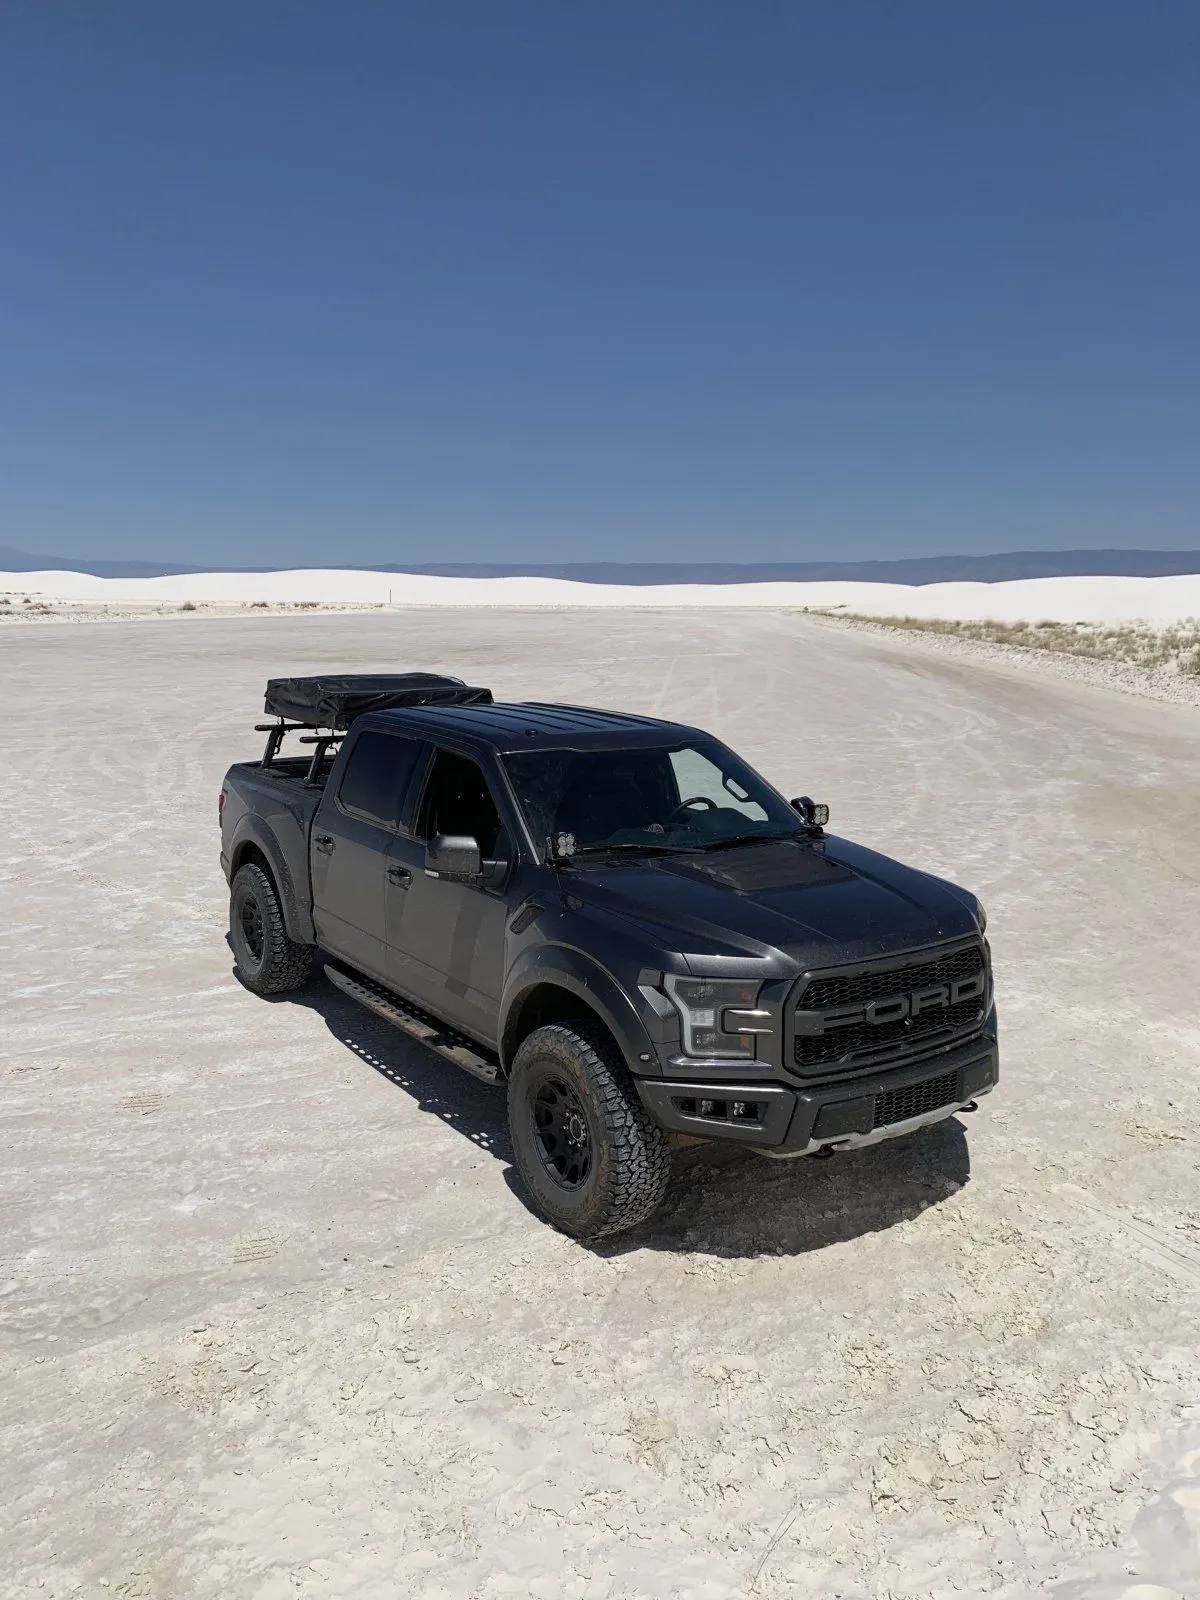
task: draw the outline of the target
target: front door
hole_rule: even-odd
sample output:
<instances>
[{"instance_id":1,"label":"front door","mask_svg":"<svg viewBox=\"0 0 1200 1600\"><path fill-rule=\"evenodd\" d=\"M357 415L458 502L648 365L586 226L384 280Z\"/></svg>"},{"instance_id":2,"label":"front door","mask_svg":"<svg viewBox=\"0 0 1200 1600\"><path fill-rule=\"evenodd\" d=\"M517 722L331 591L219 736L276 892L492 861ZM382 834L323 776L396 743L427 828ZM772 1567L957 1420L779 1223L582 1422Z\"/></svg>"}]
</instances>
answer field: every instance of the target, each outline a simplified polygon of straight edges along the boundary
<instances>
[{"instance_id":1,"label":"front door","mask_svg":"<svg viewBox=\"0 0 1200 1600\"><path fill-rule=\"evenodd\" d=\"M368 728L355 735L335 790L327 786L314 820L310 845L315 925L318 942L326 951L380 979L386 975L386 900L388 853L396 837L401 804L423 745L418 741Z\"/></svg>"},{"instance_id":2,"label":"front door","mask_svg":"<svg viewBox=\"0 0 1200 1600\"><path fill-rule=\"evenodd\" d=\"M476 839L486 862L512 861L511 831L505 826L485 776L477 761L441 748L433 756L411 837L396 839L388 861L398 880L390 890L388 919L388 973L395 986L444 1019L490 1043L496 1042L505 956L506 903L502 891L502 874L493 866L487 885L460 884L425 875L425 843L436 833L467 835Z\"/></svg>"}]
</instances>

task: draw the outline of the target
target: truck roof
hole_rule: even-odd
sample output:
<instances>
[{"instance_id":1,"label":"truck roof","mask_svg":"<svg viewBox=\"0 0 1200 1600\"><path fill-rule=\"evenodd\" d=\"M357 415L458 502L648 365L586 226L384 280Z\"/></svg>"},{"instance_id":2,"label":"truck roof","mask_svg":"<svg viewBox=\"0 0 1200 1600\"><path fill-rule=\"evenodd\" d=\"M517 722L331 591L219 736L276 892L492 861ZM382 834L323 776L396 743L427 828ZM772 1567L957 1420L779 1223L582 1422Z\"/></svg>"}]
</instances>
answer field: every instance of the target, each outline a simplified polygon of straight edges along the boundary
<instances>
[{"instance_id":1,"label":"truck roof","mask_svg":"<svg viewBox=\"0 0 1200 1600\"><path fill-rule=\"evenodd\" d=\"M553 748L626 748L633 745L659 745L680 738L696 738L698 730L688 725L622 712L569 705L535 702L406 707L374 712L361 720L375 726L397 726L429 738L456 737L503 752Z\"/></svg>"}]
</instances>

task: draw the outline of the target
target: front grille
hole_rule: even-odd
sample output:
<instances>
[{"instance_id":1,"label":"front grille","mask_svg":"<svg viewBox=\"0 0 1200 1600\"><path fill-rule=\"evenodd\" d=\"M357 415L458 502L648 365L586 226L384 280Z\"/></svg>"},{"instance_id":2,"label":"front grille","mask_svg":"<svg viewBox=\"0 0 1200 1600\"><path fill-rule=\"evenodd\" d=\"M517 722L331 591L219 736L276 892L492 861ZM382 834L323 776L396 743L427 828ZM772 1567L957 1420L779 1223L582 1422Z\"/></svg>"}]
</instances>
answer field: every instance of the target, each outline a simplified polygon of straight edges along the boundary
<instances>
[{"instance_id":1,"label":"front grille","mask_svg":"<svg viewBox=\"0 0 1200 1600\"><path fill-rule=\"evenodd\" d=\"M805 990L801 1002L804 1010L820 1010L857 1004L973 976L983 968L983 951L981 945L975 944L934 959L918 959L910 964L852 974L815 978Z\"/></svg>"},{"instance_id":2,"label":"front grille","mask_svg":"<svg viewBox=\"0 0 1200 1600\"><path fill-rule=\"evenodd\" d=\"M873 1129L879 1129L925 1115L935 1110L955 1102L958 1095L958 1072L951 1072L924 1081L884 1092L876 1096L874 1104Z\"/></svg>"},{"instance_id":3,"label":"front grille","mask_svg":"<svg viewBox=\"0 0 1200 1600\"><path fill-rule=\"evenodd\" d=\"M920 1014L872 1024L864 1019L826 1026L826 1032L795 1034L793 1056L796 1067L807 1074L823 1066L873 1062L908 1053L914 1046L935 1044L939 1035L951 1038L983 1020L986 1010L986 994L923 1010ZM799 1009L805 1013L862 1005L977 976L985 969L983 947L975 944L932 959L918 959L908 964L845 975L817 977L804 990Z\"/></svg>"}]
</instances>

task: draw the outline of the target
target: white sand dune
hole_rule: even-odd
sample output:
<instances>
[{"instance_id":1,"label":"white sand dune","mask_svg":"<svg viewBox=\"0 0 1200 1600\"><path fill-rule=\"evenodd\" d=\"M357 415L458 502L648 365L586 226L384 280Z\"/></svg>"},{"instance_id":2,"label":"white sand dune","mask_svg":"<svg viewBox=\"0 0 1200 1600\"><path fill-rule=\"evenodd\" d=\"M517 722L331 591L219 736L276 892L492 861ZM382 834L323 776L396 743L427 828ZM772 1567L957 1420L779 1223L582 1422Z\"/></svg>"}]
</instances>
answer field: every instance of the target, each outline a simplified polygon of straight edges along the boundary
<instances>
[{"instance_id":1,"label":"white sand dune","mask_svg":"<svg viewBox=\"0 0 1200 1600\"><path fill-rule=\"evenodd\" d=\"M1200 575L1141 578L1111 576L1046 578L995 583L958 582L922 586L848 582L641 586L592 584L538 577L458 578L366 571L301 569L264 573L210 573L143 579L107 579L74 572L0 573L0 592L76 604L151 607L163 604L229 605L298 602L442 607L737 608L838 608L869 615L907 615L965 620L973 619L1167 623L1200 615Z\"/></svg>"}]
</instances>

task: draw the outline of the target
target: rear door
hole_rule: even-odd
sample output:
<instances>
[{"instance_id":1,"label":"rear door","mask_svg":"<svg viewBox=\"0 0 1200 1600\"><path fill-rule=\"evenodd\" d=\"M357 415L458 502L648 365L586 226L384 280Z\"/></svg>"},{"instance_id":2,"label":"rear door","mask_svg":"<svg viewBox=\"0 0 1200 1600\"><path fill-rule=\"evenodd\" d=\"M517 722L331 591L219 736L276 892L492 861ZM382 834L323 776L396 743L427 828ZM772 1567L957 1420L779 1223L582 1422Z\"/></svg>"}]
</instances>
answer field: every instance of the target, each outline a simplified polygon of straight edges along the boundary
<instances>
[{"instance_id":1,"label":"rear door","mask_svg":"<svg viewBox=\"0 0 1200 1600\"><path fill-rule=\"evenodd\" d=\"M386 977L386 900L388 853L397 835L401 807L423 747L422 742L374 727L351 734L346 758L327 786L313 824L310 849L315 925L318 943L332 954L377 977Z\"/></svg>"},{"instance_id":2,"label":"rear door","mask_svg":"<svg viewBox=\"0 0 1200 1600\"><path fill-rule=\"evenodd\" d=\"M405 876L403 894L393 899L388 928L388 963L392 983L440 1016L492 1044L497 1035L505 955L506 901L502 890L513 867L514 837L482 768L474 759L446 748L435 748L424 781L412 830L393 845L389 866ZM506 861L508 872L492 868L487 885L453 883L425 875L425 842L438 832L476 837L486 862Z\"/></svg>"}]
</instances>

